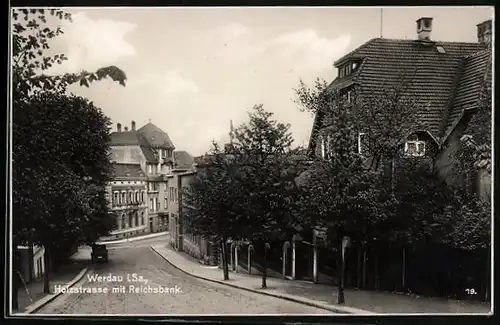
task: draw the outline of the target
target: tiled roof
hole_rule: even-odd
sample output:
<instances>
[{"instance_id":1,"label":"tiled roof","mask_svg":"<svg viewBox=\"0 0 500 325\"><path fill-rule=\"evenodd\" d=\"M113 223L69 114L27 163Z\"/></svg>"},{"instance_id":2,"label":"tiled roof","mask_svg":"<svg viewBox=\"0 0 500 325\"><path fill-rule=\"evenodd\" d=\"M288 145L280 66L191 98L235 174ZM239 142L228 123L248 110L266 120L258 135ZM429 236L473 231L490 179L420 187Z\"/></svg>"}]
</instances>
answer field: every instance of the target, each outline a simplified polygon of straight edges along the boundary
<instances>
[{"instance_id":1,"label":"tiled roof","mask_svg":"<svg viewBox=\"0 0 500 325\"><path fill-rule=\"evenodd\" d=\"M175 148L167 133L162 130L155 125L150 122L139 129L138 128L138 132L142 134L150 145L150 146L154 148L158 148L175 149Z\"/></svg>"},{"instance_id":2,"label":"tiled roof","mask_svg":"<svg viewBox=\"0 0 500 325\"><path fill-rule=\"evenodd\" d=\"M403 75L411 79L405 95L415 96L419 106L429 108L417 113L420 122L427 124L427 130L436 138L440 138L444 125L442 121L447 115L454 90L457 85L457 76L462 61L465 57L485 49L486 45L478 43L448 42L423 42L415 40L401 40L374 38L335 62L337 68L350 59L361 59L362 63L357 70L350 75L336 78L329 87L340 89L354 83L359 84L358 93L360 97L378 96L387 86L396 86L400 83ZM311 145L316 135L316 130L320 121L316 118L311 137ZM440 53L436 47L442 47L446 53ZM460 88L459 92L462 92L464 88Z\"/></svg>"},{"instance_id":3,"label":"tiled roof","mask_svg":"<svg viewBox=\"0 0 500 325\"><path fill-rule=\"evenodd\" d=\"M477 105L487 72L488 64L492 52L488 49L476 53L463 59L463 66L453 101L449 113L448 117L445 122L447 124L443 130L443 136L447 136L451 132L453 127L458 121L463 111L469 109L473 108Z\"/></svg>"},{"instance_id":4,"label":"tiled roof","mask_svg":"<svg viewBox=\"0 0 500 325\"><path fill-rule=\"evenodd\" d=\"M133 145L140 146L141 150L143 153L147 162L154 163L158 163L158 158L155 152L147 141L142 134L136 131L127 131L123 132L114 132L110 134L111 141L110 146L124 146Z\"/></svg>"},{"instance_id":5,"label":"tiled roof","mask_svg":"<svg viewBox=\"0 0 500 325\"><path fill-rule=\"evenodd\" d=\"M175 168L180 169L188 169L192 167L195 161L195 159L186 151L174 151L174 154Z\"/></svg>"},{"instance_id":6,"label":"tiled roof","mask_svg":"<svg viewBox=\"0 0 500 325\"><path fill-rule=\"evenodd\" d=\"M121 164L113 163L113 177L116 178L137 178L146 179L146 177L139 164Z\"/></svg>"}]
</instances>

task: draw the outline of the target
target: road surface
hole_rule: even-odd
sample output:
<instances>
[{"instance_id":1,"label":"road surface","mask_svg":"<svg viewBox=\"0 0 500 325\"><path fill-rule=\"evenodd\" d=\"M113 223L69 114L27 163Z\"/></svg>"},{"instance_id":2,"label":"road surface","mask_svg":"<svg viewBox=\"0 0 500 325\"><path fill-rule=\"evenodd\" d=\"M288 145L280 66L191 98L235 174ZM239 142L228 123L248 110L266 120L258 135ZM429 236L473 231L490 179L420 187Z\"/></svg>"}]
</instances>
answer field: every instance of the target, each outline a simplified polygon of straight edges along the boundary
<instances>
[{"instance_id":1,"label":"road surface","mask_svg":"<svg viewBox=\"0 0 500 325\"><path fill-rule=\"evenodd\" d=\"M280 299L241 290L227 286L197 279L181 272L164 260L148 247L153 243L157 243L165 239L162 237L121 244L114 244L109 246L109 263L95 265L92 273L87 275L71 289L82 291L73 293L65 293L37 312L37 314L84 314L88 315L105 314L214 314L253 314L257 315L270 314L332 314L332 312ZM111 275L111 279L96 279L96 275L105 276ZM86 290L94 290L94 292L83 292ZM111 292L114 287L116 292Z\"/></svg>"}]
</instances>

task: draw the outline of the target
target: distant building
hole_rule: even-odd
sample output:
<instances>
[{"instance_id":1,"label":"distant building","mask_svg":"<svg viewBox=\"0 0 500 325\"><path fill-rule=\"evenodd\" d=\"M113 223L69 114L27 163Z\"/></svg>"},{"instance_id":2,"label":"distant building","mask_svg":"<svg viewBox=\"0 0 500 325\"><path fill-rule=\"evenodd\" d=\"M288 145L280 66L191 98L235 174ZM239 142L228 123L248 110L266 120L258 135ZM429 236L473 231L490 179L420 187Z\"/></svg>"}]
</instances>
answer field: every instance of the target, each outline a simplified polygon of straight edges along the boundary
<instances>
[{"instance_id":1,"label":"distant building","mask_svg":"<svg viewBox=\"0 0 500 325\"><path fill-rule=\"evenodd\" d=\"M32 281L40 279L44 275L45 271L44 253L45 251L44 247L40 246L18 246L17 248L19 253L20 261L20 269L19 271L23 281L26 283L30 283Z\"/></svg>"},{"instance_id":2,"label":"distant building","mask_svg":"<svg viewBox=\"0 0 500 325\"><path fill-rule=\"evenodd\" d=\"M167 175L171 173L174 166L175 148L168 134L150 122L137 130L136 123L132 121L130 130L118 123L116 131L111 133L111 159L114 165L115 177L111 183L112 209L118 212L117 228L111 235L119 238L137 235L147 232L153 233L168 230L168 215L166 215ZM124 190L126 194L125 200L120 196L115 200L116 190L121 194ZM137 216L139 222L135 222ZM131 196L129 200L129 191Z\"/></svg>"},{"instance_id":3,"label":"distant building","mask_svg":"<svg viewBox=\"0 0 500 325\"><path fill-rule=\"evenodd\" d=\"M108 186L108 192L111 199L111 210L116 214L116 229L110 233L110 239L117 239L130 237L146 233L152 231L148 221L147 198L147 178L145 174L142 170L140 164L121 164L113 163L113 179Z\"/></svg>"}]
</instances>

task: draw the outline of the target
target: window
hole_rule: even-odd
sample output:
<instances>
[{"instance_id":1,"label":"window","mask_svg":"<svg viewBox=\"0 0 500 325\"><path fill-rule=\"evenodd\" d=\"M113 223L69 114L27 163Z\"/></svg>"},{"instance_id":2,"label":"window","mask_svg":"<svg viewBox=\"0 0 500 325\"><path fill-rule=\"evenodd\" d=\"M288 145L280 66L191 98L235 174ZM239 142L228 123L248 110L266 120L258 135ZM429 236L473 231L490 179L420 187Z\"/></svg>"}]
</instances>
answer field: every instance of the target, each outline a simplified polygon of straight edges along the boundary
<instances>
[{"instance_id":1,"label":"window","mask_svg":"<svg viewBox=\"0 0 500 325\"><path fill-rule=\"evenodd\" d=\"M321 153L321 157L324 158L326 157L326 148L325 139L322 135L320 138Z\"/></svg>"},{"instance_id":2,"label":"window","mask_svg":"<svg viewBox=\"0 0 500 325\"><path fill-rule=\"evenodd\" d=\"M141 213L141 225L144 225L145 223L144 213Z\"/></svg>"},{"instance_id":3,"label":"window","mask_svg":"<svg viewBox=\"0 0 500 325\"><path fill-rule=\"evenodd\" d=\"M119 194L118 192L114 192L113 201L113 206L115 206L119 205Z\"/></svg>"},{"instance_id":4,"label":"window","mask_svg":"<svg viewBox=\"0 0 500 325\"><path fill-rule=\"evenodd\" d=\"M167 198L164 198L164 209L168 209L168 202Z\"/></svg>"},{"instance_id":5,"label":"window","mask_svg":"<svg viewBox=\"0 0 500 325\"><path fill-rule=\"evenodd\" d=\"M122 215L121 220L121 227L122 229L126 228L126 219L125 215Z\"/></svg>"},{"instance_id":6,"label":"window","mask_svg":"<svg viewBox=\"0 0 500 325\"><path fill-rule=\"evenodd\" d=\"M139 214L137 213L135 213L135 226L139 226Z\"/></svg>"},{"instance_id":7,"label":"window","mask_svg":"<svg viewBox=\"0 0 500 325\"><path fill-rule=\"evenodd\" d=\"M161 150L161 152L162 158L166 158L167 154L167 150Z\"/></svg>"},{"instance_id":8,"label":"window","mask_svg":"<svg viewBox=\"0 0 500 325\"><path fill-rule=\"evenodd\" d=\"M176 187L174 190L174 201L176 201L177 203L178 199L178 190Z\"/></svg>"},{"instance_id":9,"label":"window","mask_svg":"<svg viewBox=\"0 0 500 325\"><path fill-rule=\"evenodd\" d=\"M153 213L154 211L154 201L152 197L150 200L150 209Z\"/></svg>"},{"instance_id":10,"label":"window","mask_svg":"<svg viewBox=\"0 0 500 325\"><path fill-rule=\"evenodd\" d=\"M133 225L133 216L131 212L128 217L129 225L129 227L132 227Z\"/></svg>"},{"instance_id":11,"label":"window","mask_svg":"<svg viewBox=\"0 0 500 325\"><path fill-rule=\"evenodd\" d=\"M149 183L148 184L148 191L152 191L152 186L153 186L151 182Z\"/></svg>"},{"instance_id":12,"label":"window","mask_svg":"<svg viewBox=\"0 0 500 325\"><path fill-rule=\"evenodd\" d=\"M148 174L150 174L151 176L152 172L152 165L148 165Z\"/></svg>"},{"instance_id":13,"label":"window","mask_svg":"<svg viewBox=\"0 0 500 325\"><path fill-rule=\"evenodd\" d=\"M366 153L366 145L365 141L366 141L365 133L358 133L358 153L362 155L362 154Z\"/></svg>"},{"instance_id":14,"label":"window","mask_svg":"<svg viewBox=\"0 0 500 325\"><path fill-rule=\"evenodd\" d=\"M121 194L122 199L121 202L122 205L126 205L126 194L127 193L123 192Z\"/></svg>"},{"instance_id":15,"label":"window","mask_svg":"<svg viewBox=\"0 0 500 325\"><path fill-rule=\"evenodd\" d=\"M346 96L347 103L351 103L352 101L352 90L348 90L347 93L347 98Z\"/></svg>"},{"instance_id":16,"label":"window","mask_svg":"<svg viewBox=\"0 0 500 325\"><path fill-rule=\"evenodd\" d=\"M140 200L139 196L139 194L140 196L139 191L135 191L135 202L136 204L140 202Z\"/></svg>"},{"instance_id":17,"label":"window","mask_svg":"<svg viewBox=\"0 0 500 325\"><path fill-rule=\"evenodd\" d=\"M144 203L145 201L145 195L144 191L141 191L141 203Z\"/></svg>"},{"instance_id":18,"label":"window","mask_svg":"<svg viewBox=\"0 0 500 325\"><path fill-rule=\"evenodd\" d=\"M425 155L425 141L407 141L405 144L405 148L404 150L405 156L409 156L420 157Z\"/></svg>"}]
</instances>

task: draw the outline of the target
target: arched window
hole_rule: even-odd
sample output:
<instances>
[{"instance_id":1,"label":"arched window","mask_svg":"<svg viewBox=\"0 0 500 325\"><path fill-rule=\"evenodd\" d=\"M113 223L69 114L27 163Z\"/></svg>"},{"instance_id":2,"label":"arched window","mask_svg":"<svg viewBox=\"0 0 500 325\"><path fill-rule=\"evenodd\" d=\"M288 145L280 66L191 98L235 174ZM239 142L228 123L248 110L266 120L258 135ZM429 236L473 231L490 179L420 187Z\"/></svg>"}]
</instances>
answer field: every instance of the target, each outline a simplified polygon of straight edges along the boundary
<instances>
[{"instance_id":1,"label":"arched window","mask_svg":"<svg viewBox=\"0 0 500 325\"><path fill-rule=\"evenodd\" d=\"M144 213L145 212L141 213L141 225L144 225L145 223L144 217Z\"/></svg>"},{"instance_id":2,"label":"arched window","mask_svg":"<svg viewBox=\"0 0 500 325\"><path fill-rule=\"evenodd\" d=\"M126 205L126 193L124 192L121 193L122 198L121 205Z\"/></svg>"},{"instance_id":3,"label":"arched window","mask_svg":"<svg viewBox=\"0 0 500 325\"><path fill-rule=\"evenodd\" d=\"M144 203L145 201L145 192L143 191L141 191L141 203Z\"/></svg>"},{"instance_id":4,"label":"arched window","mask_svg":"<svg viewBox=\"0 0 500 325\"><path fill-rule=\"evenodd\" d=\"M123 214L121 217L121 228L124 229L126 228L126 216Z\"/></svg>"},{"instance_id":5,"label":"arched window","mask_svg":"<svg viewBox=\"0 0 500 325\"><path fill-rule=\"evenodd\" d=\"M140 202L139 195L139 191L135 191L135 203L139 203Z\"/></svg>"},{"instance_id":6,"label":"arched window","mask_svg":"<svg viewBox=\"0 0 500 325\"><path fill-rule=\"evenodd\" d=\"M138 226L139 224L139 213L137 213L139 212L135 213L135 226Z\"/></svg>"}]
</instances>

